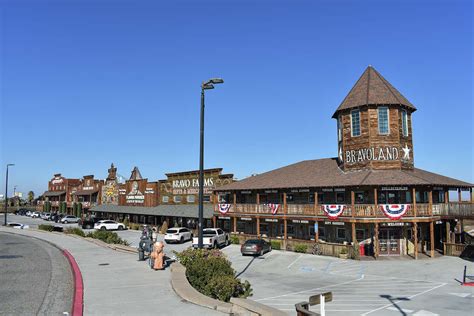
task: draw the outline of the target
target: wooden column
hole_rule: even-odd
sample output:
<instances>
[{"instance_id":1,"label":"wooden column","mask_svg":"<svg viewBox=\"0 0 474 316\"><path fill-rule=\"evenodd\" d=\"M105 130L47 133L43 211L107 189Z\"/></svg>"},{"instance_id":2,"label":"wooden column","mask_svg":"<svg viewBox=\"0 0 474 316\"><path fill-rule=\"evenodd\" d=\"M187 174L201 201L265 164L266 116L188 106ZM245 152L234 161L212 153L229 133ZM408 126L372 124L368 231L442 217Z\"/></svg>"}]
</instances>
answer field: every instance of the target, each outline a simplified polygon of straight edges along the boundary
<instances>
[{"instance_id":1,"label":"wooden column","mask_svg":"<svg viewBox=\"0 0 474 316\"><path fill-rule=\"evenodd\" d=\"M375 258L378 258L379 254L379 227L378 222L375 223L374 240L374 252Z\"/></svg>"},{"instance_id":2,"label":"wooden column","mask_svg":"<svg viewBox=\"0 0 474 316\"><path fill-rule=\"evenodd\" d=\"M318 213L318 194L316 191L314 194L314 214L317 215Z\"/></svg>"},{"instance_id":3,"label":"wooden column","mask_svg":"<svg viewBox=\"0 0 474 316\"><path fill-rule=\"evenodd\" d=\"M434 221L430 222L430 257L433 258L434 258L435 251L434 244Z\"/></svg>"},{"instance_id":4,"label":"wooden column","mask_svg":"<svg viewBox=\"0 0 474 316\"><path fill-rule=\"evenodd\" d=\"M414 245L414 255L415 259L418 259L418 235L417 222L415 222L413 223L413 227Z\"/></svg>"},{"instance_id":5,"label":"wooden column","mask_svg":"<svg viewBox=\"0 0 474 316\"><path fill-rule=\"evenodd\" d=\"M356 233L356 226L355 222L350 223L352 224L352 241L355 246L357 244Z\"/></svg>"},{"instance_id":6,"label":"wooden column","mask_svg":"<svg viewBox=\"0 0 474 316\"><path fill-rule=\"evenodd\" d=\"M433 203L432 190L431 188L428 195L429 203L429 215L432 216L433 214Z\"/></svg>"},{"instance_id":7,"label":"wooden column","mask_svg":"<svg viewBox=\"0 0 474 316\"><path fill-rule=\"evenodd\" d=\"M236 233L237 233L237 217L233 217L233 232Z\"/></svg>"},{"instance_id":8,"label":"wooden column","mask_svg":"<svg viewBox=\"0 0 474 316\"><path fill-rule=\"evenodd\" d=\"M412 191L413 208L414 213L414 217L418 216L417 215L416 197L416 188L413 188Z\"/></svg>"},{"instance_id":9,"label":"wooden column","mask_svg":"<svg viewBox=\"0 0 474 316\"><path fill-rule=\"evenodd\" d=\"M445 196L445 204L449 203L449 192L447 191L444 192Z\"/></svg>"},{"instance_id":10,"label":"wooden column","mask_svg":"<svg viewBox=\"0 0 474 316\"><path fill-rule=\"evenodd\" d=\"M233 202L234 212L238 211L236 209L236 194L234 191L233 196Z\"/></svg>"},{"instance_id":11,"label":"wooden column","mask_svg":"<svg viewBox=\"0 0 474 316\"><path fill-rule=\"evenodd\" d=\"M213 219L213 228L217 228L217 221L216 216L213 216L212 221Z\"/></svg>"},{"instance_id":12,"label":"wooden column","mask_svg":"<svg viewBox=\"0 0 474 316\"><path fill-rule=\"evenodd\" d=\"M461 189L458 189L458 202L461 203L462 202L462 198Z\"/></svg>"},{"instance_id":13,"label":"wooden column","mask_svg":"<svg viewBox=\"0 0 474 316\"><path fill-rule=\"evenodd\" d=\"M356 217L355 216L355 194L353 190L351 190L351 210L352 218Z\"/></svg>"},{"instance_id":14,"label":"wooden column","mask_svg":"<svg viewBox=\"0 0 474 316\"><path fill-rule=\"evenodd\" d=\"M450 243L451 242L450 239L451 234L450 223L449 221L446 221L446 243Z\"/></svg>"},{"instance_id":15,"label":"wooden column","mask_svg":"<svg viewBox=\"0 0 474 316\"><path fill-rule=\"evenodd\" d=\"M287 219L284 219L284 239L286 243L287 237Z\"/></svg>"},{"instance_id":16,"label":"wooden column","mask_svg":"<svg viewBox=\"0 0 474 316\"><path fill-rule=\"evenodd\" d=\"M318 242L319 242L319 222L316 221L317 224L318 222L318 228L315 232L315 241Z\"/></svg>"},{"instance_id":17,"label":"wooden column","mask_svg":"<svg viewBox=\"0 0 474 316\"><path fill-rule=\"evenodd\" d=\"M256 204L259 205L260 203L260 195L258 192L256 195Z\"/></svg>"},{"instance_id":18,"label":"wooden column","mask_svg":"<svg viewBox=\"0 0 474 316\"><path fill-rule=\"evenodd\" d=\"M258 217L256 218L257 232L257 236L260 236L260 218Z\"/></svg>"},{"instance_id":19,"label":"wooden column","mask_svg":"<svg viewBox=\"0 0 474 316\"><path fill-rule=\"evenodd\" d=\"M374 199L375 211L374 215L377 214L378 202L378 193L377 188L374 188Z\"/></svg>"},{"instance_id":20,"label":"wooden column","mask_svg":"<svg viewBox=\"0 0 474 316\"><path fill-rule=\"evenodd\" d=\"M285 191L283 194L283 207L284 213L286 216L287 212L287 195Z\"/></svg>"},{"instance_id":21,"label":"wooden column","mask_svg":"<svg viewBox=\"0 0 474 316\"><path fill-rule=\"evenodd\" d=\"M425 253L424 242L424 231L423 226L421 223L419 227L420 233L420 238L419 242L421 247L421 253Z\"/></svg>"}]
</instances>

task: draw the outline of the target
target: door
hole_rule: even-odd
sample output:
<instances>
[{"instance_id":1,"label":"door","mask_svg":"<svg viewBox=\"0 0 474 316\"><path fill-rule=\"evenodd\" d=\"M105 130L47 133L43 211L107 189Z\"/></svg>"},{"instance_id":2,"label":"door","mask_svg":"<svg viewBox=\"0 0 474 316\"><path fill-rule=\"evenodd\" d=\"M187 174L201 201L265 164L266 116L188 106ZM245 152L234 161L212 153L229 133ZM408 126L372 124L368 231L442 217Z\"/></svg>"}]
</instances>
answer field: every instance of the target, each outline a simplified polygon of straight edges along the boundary
<instances>
[{"instance_id":1,"label":"door","mask_svg":"<svg viewBox=\"0 0 474 316\"><path fill-rule=\"evenodd\" d=\"M379 254L382 256L400 256L400 228L381 228L379 234L379 250L380 250Z\"/></svg>"}]
</instances>

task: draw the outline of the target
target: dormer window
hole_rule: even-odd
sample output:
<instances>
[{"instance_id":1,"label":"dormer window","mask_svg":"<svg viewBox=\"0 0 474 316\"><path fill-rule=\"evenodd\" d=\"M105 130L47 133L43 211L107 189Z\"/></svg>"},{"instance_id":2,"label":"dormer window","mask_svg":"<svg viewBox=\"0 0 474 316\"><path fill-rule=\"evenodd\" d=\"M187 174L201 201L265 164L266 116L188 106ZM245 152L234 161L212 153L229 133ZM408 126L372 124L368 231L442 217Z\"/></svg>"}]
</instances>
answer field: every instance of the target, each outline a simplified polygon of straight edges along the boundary
<instances>
[{"instance_id":1,"label":"dormer window","mask_svg":"<svg viewBox=\"0 0 474 316\"><path fill-rule=\"evenodd\" d=\"M358 110L352 110L351 113L351 136L356 137L356 136L360 136L361 133L360 128L360 111Z\"/></svg>"},{"instance_id":2,"label":"dormer window","mask_svg":"<svg viewBox=\"0 0 474 316\"><path fill-rule=\"evenodd\" d=\"M402 110L401 112L402 128L403 136L406 137L408 136L408 127L407 114L406 110Z\"/></svg>"},{"instance_id":3,"label":"dormer window","mask_svg":"<svg viewBox=\"0 0 474 316\"><path fill-rule=\"evenodd\" d=\"M378 110L378 124L379 134L384 135L388 135L389 133L389 111L388 107L379 107Z\"/></svg>"}]
</instances>

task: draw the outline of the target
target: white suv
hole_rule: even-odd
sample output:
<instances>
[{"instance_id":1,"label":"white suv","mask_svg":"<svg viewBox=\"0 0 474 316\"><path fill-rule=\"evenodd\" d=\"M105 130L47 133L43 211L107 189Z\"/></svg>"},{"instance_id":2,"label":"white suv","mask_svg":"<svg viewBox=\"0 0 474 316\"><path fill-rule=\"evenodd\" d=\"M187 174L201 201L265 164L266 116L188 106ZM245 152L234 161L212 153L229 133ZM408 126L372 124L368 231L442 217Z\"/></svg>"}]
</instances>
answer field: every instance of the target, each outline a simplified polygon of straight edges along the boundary
<instances>
[{"instance_id":1,"label":"white suv","mask_svg":"<svg viewBox=\"0 0 474 316\"><path fill-rule=\"evenodd\" d=\"M103 230L121 230L125 229L125 225L123 223L119 223L112 220L102 220L94 224L94 229Z\"/></svg>"},{"instance_id":2,"label":"white suv","mask_svg":"<svg viewBox=\"0 0 474 316\"><path fill-rule=\"evenodd\" d=\"M181 227L177 227L179 228L171 228L166 231L166 234L164 238L165 242L170 243L174 242L177 243L183 243L184 241L191 240L193 239L193 235L191 231L187 228Z\"/></svg>"}]
</instances>

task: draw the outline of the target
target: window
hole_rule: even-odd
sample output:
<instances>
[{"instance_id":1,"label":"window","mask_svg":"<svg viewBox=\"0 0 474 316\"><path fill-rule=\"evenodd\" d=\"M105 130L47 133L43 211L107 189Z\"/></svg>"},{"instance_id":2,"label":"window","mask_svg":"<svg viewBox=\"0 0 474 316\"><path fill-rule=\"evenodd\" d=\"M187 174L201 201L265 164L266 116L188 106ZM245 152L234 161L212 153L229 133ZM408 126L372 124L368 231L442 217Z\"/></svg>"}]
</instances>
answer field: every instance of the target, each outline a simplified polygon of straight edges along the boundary
<instances>
[{"instance_id":1,"label":"window","mask_svg":"<svg viewBox=\"0 0 474 316\"><path fill-rule=\"evenodd\" d=\"M203 202L207 203L211 202L211 196L209 195L203 195Z\"/></svg>"},{"instance_id":2,"label":"window","mask_svg":"<svg viewBox=\"0 0 474 316\"><path fill-rule=\"evenodd\" d=\"M180 198L182 197L178 195L173 197L173 201L176 203L181 203L182 198Z\"/></svg>"},{"instance_id":3,"label":"window","mask_svg":"<svg viewBox=\"0 0 474 316\"><path fill-rule=\"evenodd\" d=\"M162 199L163 204L164 203L168 203L169 201L169 197L167 196L163 196Z\"/></svg>"},{"instance_id":4,"label":"window","mask_svg":"<svg viewBox=\"0 0 474 316\"><path fill-rule=\"evenodd\" d=\"M345 237L345 228L337 228L337 239L345 239L346 235Z\"/></svg>"},{"instance_id":5,"label":"window","mask_svg":"<svg viewBox=\"0 0 474 316\"><path fill-rule=\"evenodd\" d=\"M358 110L355 110L351 111L351 136L356 137L356 136L360 136L360 111Z\"/></svg>"},{"instance_id":6,"label":"window","mask_svg":"<svg viewBox=\"0 0 474 316\"><path fill-rule=\"evenodd\" d=\"M336 192L336 203L344 203L345 201L345 192Z\"/></svg>"},{"instance_id":7,"label":"window","mask_svg":"<svg viewBox=\"0 0 474 316\"><path fill-rule=\"evenodd\" d=\"M187 202L190 203L194 203L195 201L195 196L193 195L188 195L187 198Z\"/></svg>"},{"instance_id":8,"label":"window","mask_svg":"<svg viewBox=\"0 0 474 316\"><path fill-rule=\"evenodd\" d=\"M365 202L366 201L364 192L355 192L355 204L364 204Z\"/></svg>"},{"instance_id":9,"label":"window","mask_svg":"<svg viewBox=\"0 0 474 316\"><path fill-rule=\"evenodd\" d=\"M379 134L386 135L390 134L389 133L389 111L388 107L379 107L378 110L378 124Z\"/></svg>"},{"instance_id":10,"label":"window","mask_svg":"<svg viewBox=\"0 0 474 316\"><path fill-rule=\"evenodd\" d=\"M402 128L403 136L407 137L408 135L408 129L407 112L404 110L402 110L401 113L402 124Z\"/></svg>"},{"instance_id":11,"label":"window","mask_svg":"<svg viewBox=\"0 0 474 316\"><path fill-rule=\"evenodd\" d=\"M325 227L323 227L319 226L318 228L318 232L319 238L324 238L325 236Z\"/></svg>"},{"instance_id":12,"label":"window","mask_svg":"<svg viewBox=\"0 0 474 316\"><path fill-rule=\"evenodd\" d=\"M365 240L365 233L364 229L356 229L356 239L359 241Z\"/></svg>"}]
</instances>

